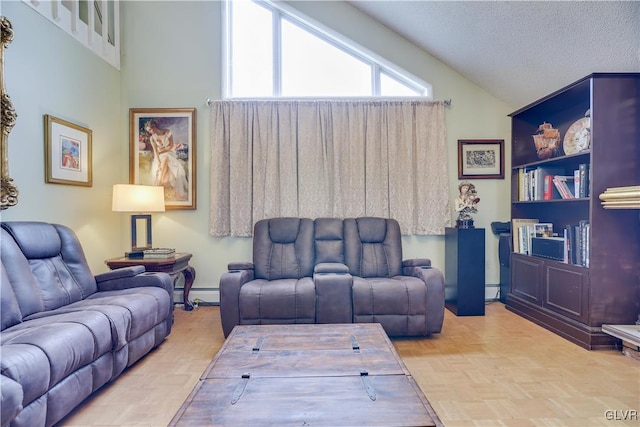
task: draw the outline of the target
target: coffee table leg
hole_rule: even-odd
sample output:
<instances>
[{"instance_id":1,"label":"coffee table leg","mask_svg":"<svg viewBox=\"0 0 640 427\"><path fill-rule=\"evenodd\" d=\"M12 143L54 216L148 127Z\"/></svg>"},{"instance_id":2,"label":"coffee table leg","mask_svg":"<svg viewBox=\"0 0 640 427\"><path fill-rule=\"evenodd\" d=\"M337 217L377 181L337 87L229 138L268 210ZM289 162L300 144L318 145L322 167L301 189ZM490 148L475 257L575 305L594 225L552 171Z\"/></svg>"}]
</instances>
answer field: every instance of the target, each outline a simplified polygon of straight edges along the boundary
<instances>
[{"instance_id":1,"label":"coffee table leg","mask_svg":"<svg viewBox=\"0 0 640 427\"><path fill-rule=\"evenodd\" d=\"M189 266L183 270L182 273L185 279L183 296L184 308L187 312L193 310L193 305L189 299L189 294L194 281L196 276L195 268Z\"/></svg>"}]
</instances>

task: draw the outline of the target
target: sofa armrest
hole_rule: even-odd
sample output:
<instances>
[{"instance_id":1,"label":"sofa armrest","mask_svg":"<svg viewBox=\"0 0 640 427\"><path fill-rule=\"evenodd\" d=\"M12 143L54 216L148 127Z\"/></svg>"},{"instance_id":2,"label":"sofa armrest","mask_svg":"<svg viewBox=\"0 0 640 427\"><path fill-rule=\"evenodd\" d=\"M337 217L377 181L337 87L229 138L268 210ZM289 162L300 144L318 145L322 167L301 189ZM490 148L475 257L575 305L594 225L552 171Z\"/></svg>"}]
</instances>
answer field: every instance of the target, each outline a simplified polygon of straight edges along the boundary
<instances>
[{"instance_id":1,"label":"sofa armrest","mask_svg":"<svg viewBox=\"0 0 640 427\"><path fill-rule=\"evenodd\" d=\"M145 267L141 265L136 265L138 266L133 266L114 269L104 273L96 274L95 278L98 283L111 280L134 277L136 275L145 272Z\"/></svg>"},{"instance_id":2,"label":"sofa armrest","mask_svg":"<svg viewBox=\"0 0 640 427\"><path fill-rule=\"evenodd\" d=\"M332 273L337 273L344 274L349 273L349 267L342 263L320 263L314 266L314 274L319 273L319 274Z\"/></svg>"},{"instance_id":3,"label":"sofa armrest","mask_svg":"<svg viewBox=\"0 0 640 427\"><path fill-rule=\"evenodd\" d=\"M239 295L242 285L254 279L254 273L252 268L250 269L234 269L222 274L220 280L219 288L220 294L220 313L224 336L227 337L231 332L234 327L240 323L239 306Z\"/></svg>"},{"instance_id":4,"label":"sofa armrest","mask_svg":"<svg viewBox=\"0 0 640 427\"><path fill-rule=\"evenodd\" d=\"M243 261L245 262L232 262L228 264L228 270L231 271L249 270L253 270L255 265L251 262Z\"/></svg>"},{"instance_id":5,"label":"sofa armrest","mask_svg":"<svg viewBox=\"0 0 640 427\"><path fill-rule=\"evenodd\" d=\"M173 301L173 281L170 275L166 273L156 272L145 272L144 266L133 266L116 269L96 275L95 277L99 291L107 291L120 290L139 287L157 287L164 288L169 294Z\"/></svg>"},{"instance_id":6,"label":"sofa armrest","mask_svg":"<svg viewBox=\"0 0 640 427\"><path fill-rule=\"evenodd\" d=\"M416 258L414 259L403 260L402 262L402 266L403 268L408 267L431 267L431 260L427 258Z\"/></svg>"},{"instance_id":7,"label":"sofa armrest","mask_svg":"<svg viewBox=\"0 0 640 427\"><path fill-rule=\"evenodd\" d=\"M316 296L316 323L328 324L341 323L353 323L352 293L353 277L349 272L349 268L345 264L339 263L320 263L315 266L313 278Z\"/></svg>"},{"instance_id":8,"label":"sofa armrest","mask_svg":"<svg viewBox=\"0 0 640 427\"><path fill-rule=\"evenodd\" d=\"M444 276L439 269L429 266L417 266L413 267L405 267L403 271L405 275L419 278L425 283L427 290L427 306L426 310L427 316L427 334L440 333L442 328L444 318L445 296Z\"/></svg>"}]
</instances>

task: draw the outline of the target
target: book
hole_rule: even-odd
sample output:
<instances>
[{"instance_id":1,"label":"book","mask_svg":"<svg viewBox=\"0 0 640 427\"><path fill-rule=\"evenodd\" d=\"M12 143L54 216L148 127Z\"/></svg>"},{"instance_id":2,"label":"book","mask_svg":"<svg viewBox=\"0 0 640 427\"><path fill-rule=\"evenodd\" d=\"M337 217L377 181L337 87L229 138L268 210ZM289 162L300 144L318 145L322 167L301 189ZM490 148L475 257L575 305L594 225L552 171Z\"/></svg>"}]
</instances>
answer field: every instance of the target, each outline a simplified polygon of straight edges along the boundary
<instances>
[{"instance_id":1,"label":"book","mask_svg":"<svg viewBox=\"0 0 640 427\"><path fill-rule=\"evenodd\" d=\"M513 251L517 253L523 253L520 242L525 236L521 236L521 227L523 226L532 225L536 223L540 223L538 219L524 218L512 218L512 228L511 226L512 233L513 247ZM526 230L523 231L526 233Z\"/></svg>"},{"instance_id":2,"label":"book","mask_svg":"<svg viewBox=\"0 0 640 427\"><path fill-rule=\"evenodd\" d=\"M543 167L538 167L535 171L534 178L535 176L535 185L534 200L549 200L553 198L553 186L547 187L547 177L551 176L552 177L556 175L564 175L565 171L561 168ZM548 188L547 193L547 195L544 190ZM551 184L551 181L548 182Z\"/></svg>"},{"instance_id":3,"label":"book","mask_svg":"<svg viewBox=\"0 0 640 427\"><path fill-rule=\"evenodd\" d=\"M582 260L582 250L581 252L582 242L581 244L582 237L579 224L574 224L576 225L573 225L574 230L575 242L574 247L575 245L575 264L578 265L583 265Z\"/></svg>"},{"instance_id":4,"label":"book","mask_svg":"<svg viewBox=\"0 0 640 427\"><path fill-rule=\"evenodd\" d=\"M576 239L575 230L573 225L566 225L564 229L564 236L567 241L568 263L575 264L577 263L576 256Z\"/></svg>"},{"instance_id":5,"label":"book","mask_svg":"<svg viewBox=\"0 0 640 427\"><path fill-rule=\"evenodd\" d=\"M589 221L585 220L581 220L576 227L577 251L577 264L585 267L589 267L590 262L589 261L590 228Z\"/></svg>"},{"instance_id":6,"label":"book","mask_svg":"<svg viewBox=\"0 0 640 427\"><path fill-rule=\"evenodd\" d=\"M616 189L609 188L599 195L600 200L607 202L609 201L613 203L614 202L623 201L640 203L640 187L635 186L638 188L630 187L624 187Z\"/></svg>"},{"instance_id":7,"label":"book","mask_svg":"<svg viewBox=\"0 0 640 427\"><path fill-rule=\"evenodd\" d=\"M147 255L166 255L173 254L175 253L175 249L171 248L152 248L144 250L144 254Z\"/></svg>"},{"instance_id":8,"label":"book","mask_svg":"<svg viewBox=\"0 0 640 427\"><path fill-rule=\"evenodd\" d=\"M635 205L640 204L640 198L636 198L638 199L622 199L606 200L601 203L604 205Z\"/></svg>"},{"instance_id":9,"label":"book","mask_svg":"<svg viewBox=\"0 0 640 427\"><path fill-rule=\"evenodd\" d=\"M533 234L537 237L553 237L553 224L551 223L535 223L537 224L533 224Z\"/></svg>"},{"instance_id":10,"label":"book","mask_svg":"<svg viewBox=\"0 0 640 427\"><path fill-rule=\"evenodd\" d=\"M144 250L143 258L148 259L165 259L170 258L175 256L175 249L169 248L152 248L150 249Z\"/></svg>"},{"instance_id":11,"label":"book","mask_svg":"<svg viewBox=\"0 0 640 427\"><path fill-rule=\"evenodd\" d=\"M631 191L627 192L610 192L606 191L598 196L602 201L615 200L640 200L640 191L634 192Z\"/></svg>"},{"instance_id":12,"label":"book","mask_svg":"<svg viewBox=\"0 0 640 427\"><path fill-rule=\"evenodd\" d=\"M550 200L554 199L554 194L557 193L557 188L556 190L555 185L553 182L553 176L549 175L548 175L544 177L543 198L545 200Z\"/></svg>"},{"instance_id":13,"label":"book","mask_svg":"<svg viewBox=\"0 0 640 427\"><path fill-rule=\"evenodd\" d=\"M580 243L580 249L582 253L582 265L588 268L590 265L590 224L588 220L583 220L579 222L581 234Z\"/></svg>"},{"instance_id":14,"label":"book","mask_svg":"<svg viewBox=\"0 0 640 427\"><path fill-rule=\"evenodd\" d=\"M632 202L629 202L617 204L609 202L602 202L603 207L606 209L639 209L640 207L640 201L636 201Z\"/></svg>"},{"instance_id":15,"label":"book","mask_svg":"<svg viewBox=\"0 0 640 427\"><path fill-rule=\"evenodd\" d=\"M578 195L580 194L580 172L577 168L575 171L574 169L574 181L573 179L574 185L574 189L573 194L577 196Z\"/></svg>"},{"instance_id":16,"label":"book","mask_svg":"<svg viewBox=\"0 0 640 427\"><path fill-rule=\"evenodd\" d=\"M640 185L634 185L630 186L614 187L607 188L606 192L640 192Z\"/></svg>"},{"instance_id":17,"label":"book","mask_svg":"<svg viewBox=\"0 0 640 427\"><path fill-rule=\"evenodd\" d=\"M571 190L567 183L573 177L567 176L557 175L553 177L553 182L560 195L562 199L571 199L575 197Z\"/></svg>"},{"instance_id":18,"label":"book","mask_svg":"<svg viewBox=\"0 0 640 427\"><path fill-rule=\"evenodd\" d=\"M171 253L173 254L143 254L145 255L141 258L148 259L169 259L175 257L175 254Z\"/></svg>"},{"instance_id":19,"label":"book","mask_svg":"<svg viewBox=\"0 0 640 427\"><path fill-rule=\"evenodd\" d=\"M589 165L585 163L579 165L579 177L580 175L579 184L580 185L579 192L575 196L582 198L589 197Z\"/></svg>"}]
</instances>

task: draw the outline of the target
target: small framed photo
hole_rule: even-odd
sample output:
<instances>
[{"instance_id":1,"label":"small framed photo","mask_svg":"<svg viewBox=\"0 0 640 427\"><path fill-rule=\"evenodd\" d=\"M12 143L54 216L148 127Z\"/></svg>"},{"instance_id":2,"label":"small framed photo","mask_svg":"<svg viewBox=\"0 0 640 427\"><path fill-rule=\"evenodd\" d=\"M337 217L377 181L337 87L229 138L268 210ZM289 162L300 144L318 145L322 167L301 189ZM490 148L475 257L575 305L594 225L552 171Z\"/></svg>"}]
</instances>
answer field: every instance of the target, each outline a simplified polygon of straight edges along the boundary
<instances>
[{"instance_id":1,"label":"small framed photo","mask_svg":"<svg viewBox=\"0 0 640 427\"><path fill-rule=\"evenodd\" d=\"M458 179L504 179L504 140L495 140L458 140Z\"/></svg>"},{"instance_id":2,"label":"small framed photo","mask_svg":"<svg viewBox=\"0 0 640 427\"><path fill-rule=\"evenodd\" d=\"M45 133L45 182L50 183L83 186L92 187L92 130L55 117L50 115L44 115Z\"/></svg>"},{"instance_id":3,"label":"small framed photo","mask_svg":"<svg viewBox=\"0 0 640 427\"><path fill-rule=\"evenodd\" d=\"M165 209L196 209L196 108L154 108L152 109L130 109L130 183L135 184L163 186L165 195Z\"/></svg>"}]
</instances>

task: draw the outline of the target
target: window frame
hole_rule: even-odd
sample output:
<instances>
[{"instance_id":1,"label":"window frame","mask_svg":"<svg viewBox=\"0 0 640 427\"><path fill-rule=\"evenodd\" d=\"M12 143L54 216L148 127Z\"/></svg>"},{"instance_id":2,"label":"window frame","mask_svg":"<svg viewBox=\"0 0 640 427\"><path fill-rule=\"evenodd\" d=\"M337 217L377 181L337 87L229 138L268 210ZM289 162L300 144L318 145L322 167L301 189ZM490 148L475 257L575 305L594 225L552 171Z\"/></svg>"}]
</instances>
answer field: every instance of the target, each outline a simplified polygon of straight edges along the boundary
<instances>
[{"instance_id":1,"label":"window frame","mask_svg":"<svg viewBox=\"0 0 640 427\"><path fill-rule=\"evenodd\" d=\"M281 95L282 82L281 63L281 21L285 19L323 41L353 57L369 65L371 69L371 93L368 97L381 97L381 74L385 74L410 89L420 94L413 96L401 96L405 98L433 99L433 92L432 85L391 63L385 59L323 25L285 4L268 0L247 0L270 11L272 15L273 38L272 42L273 74L272 95L265 98L276 99L286 98ZM233 11L232 0L224 0L222 7L223 39L222 88L222 99L244 99L248 97L236 97L231 94L232 86L232 75L231 71L232 55L231 19ZM305 96L285 97L288 98L305 98Z\"/></svg>"}]
</instances>

